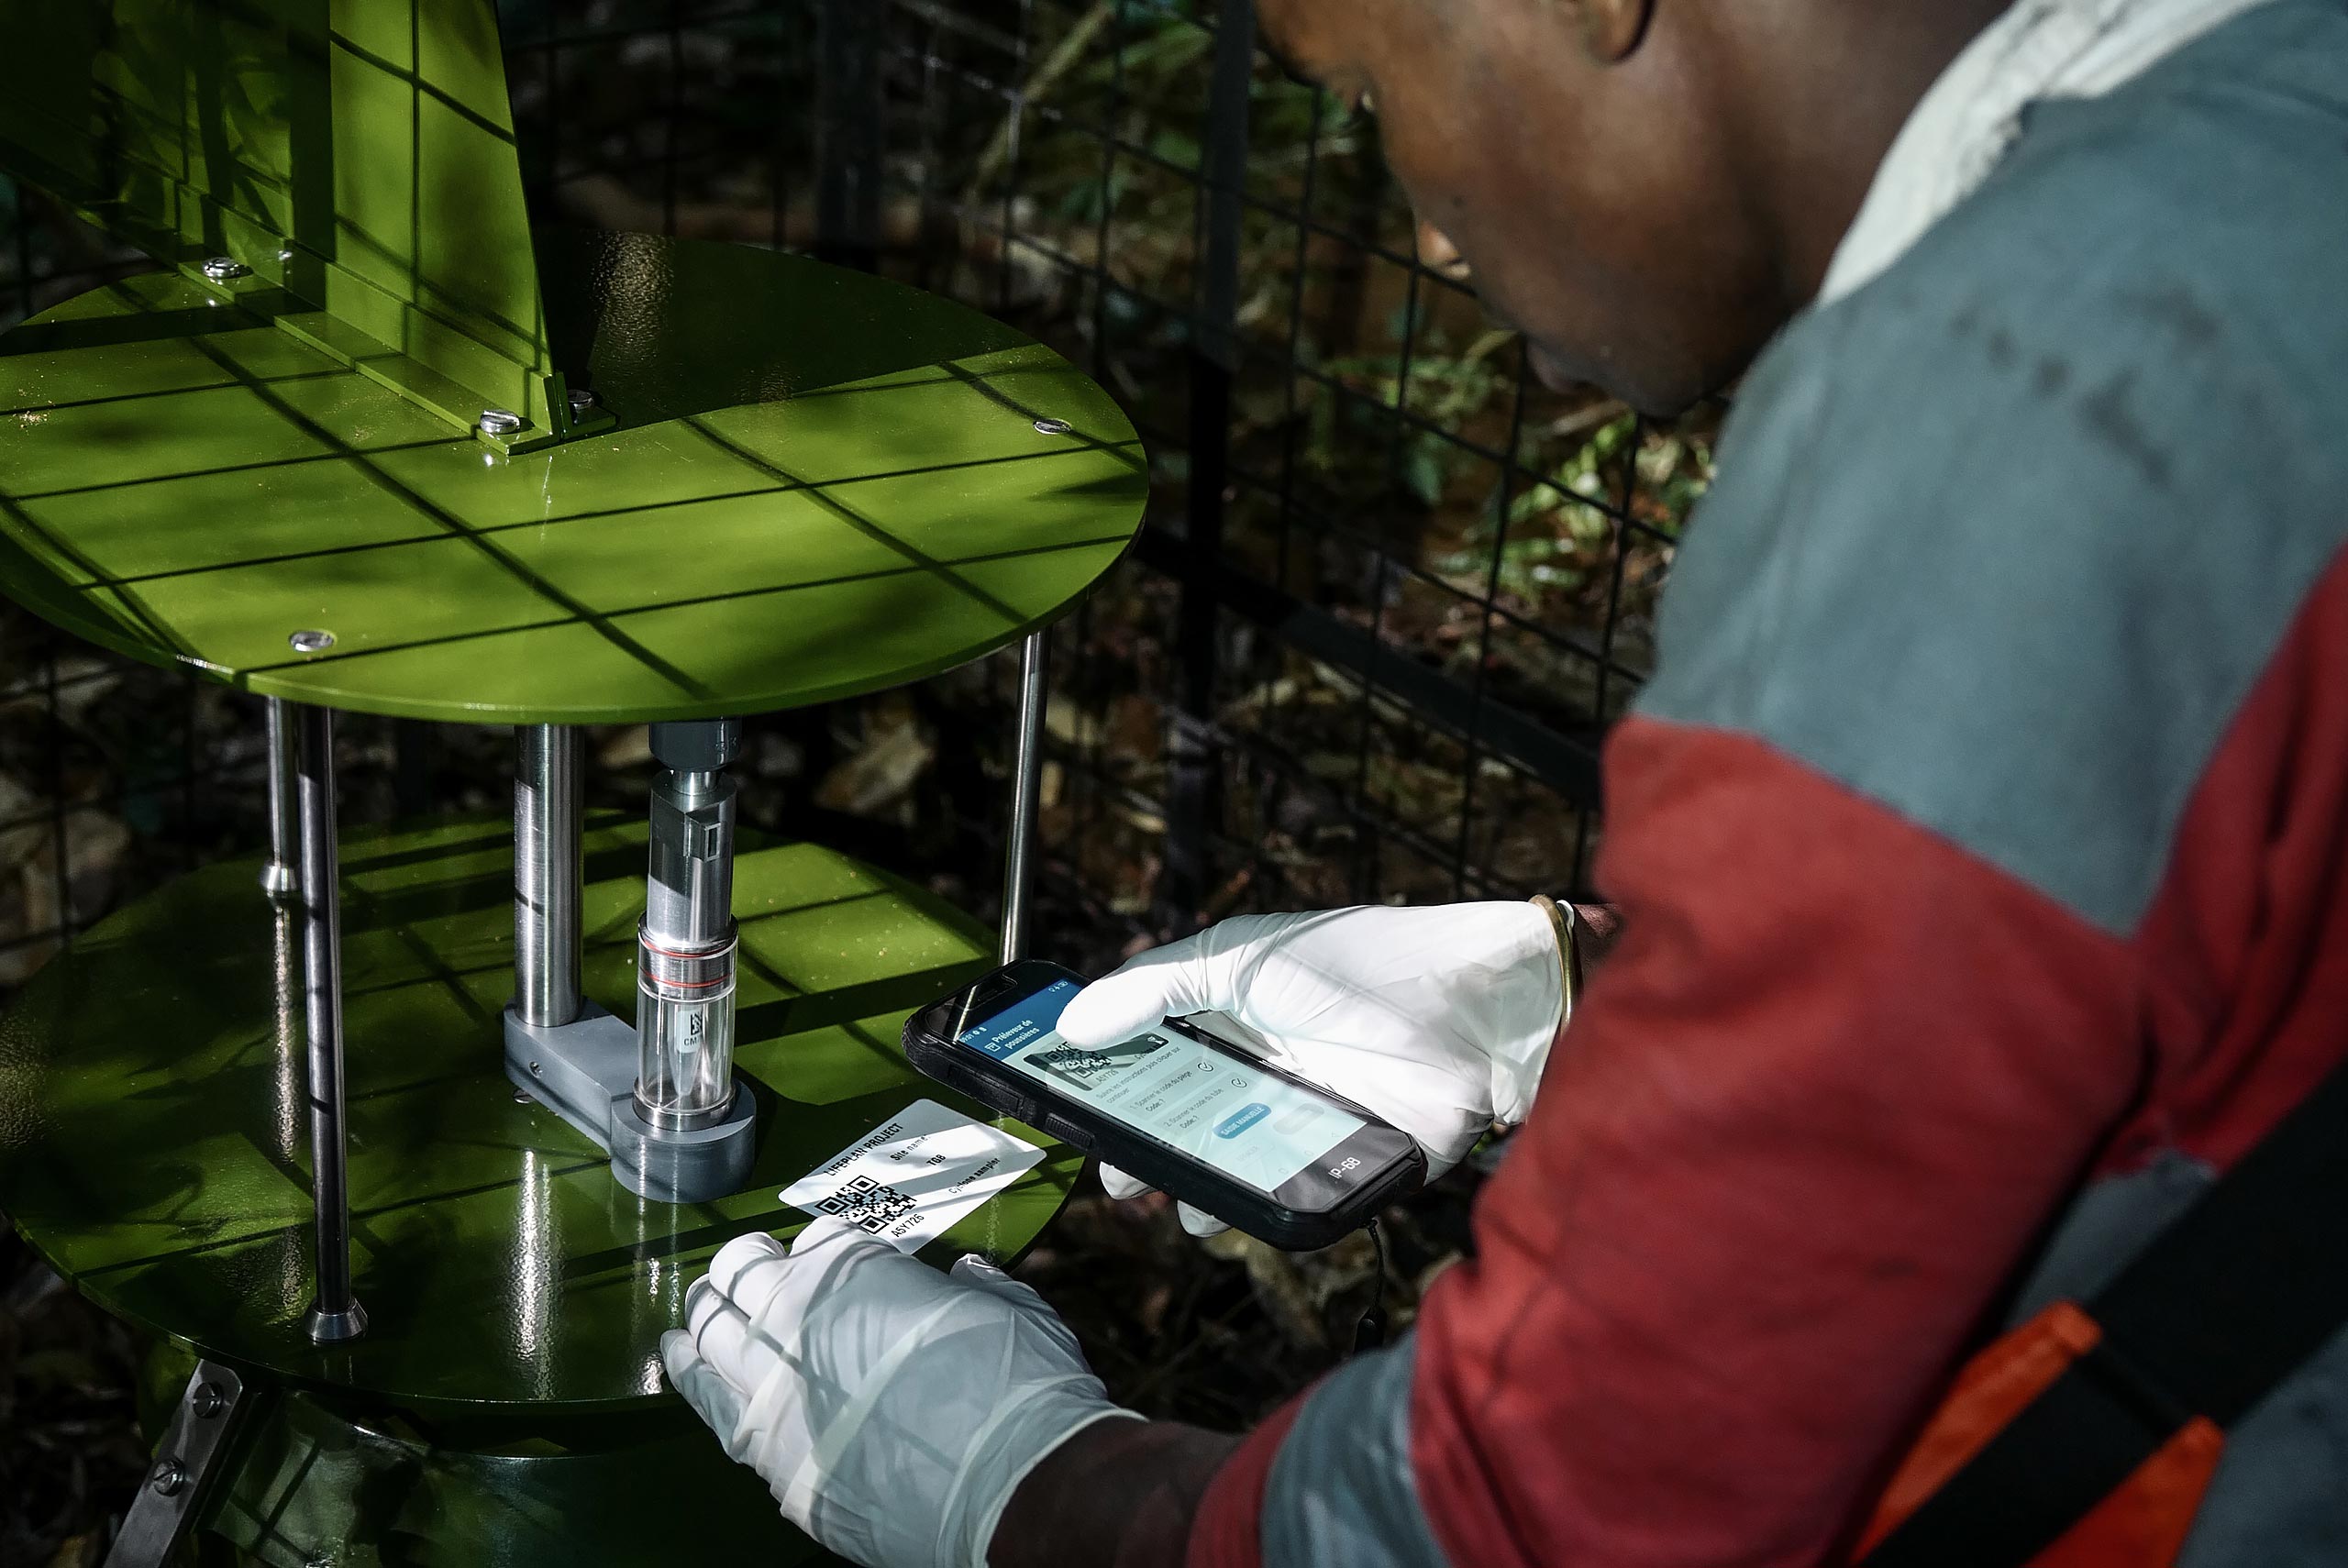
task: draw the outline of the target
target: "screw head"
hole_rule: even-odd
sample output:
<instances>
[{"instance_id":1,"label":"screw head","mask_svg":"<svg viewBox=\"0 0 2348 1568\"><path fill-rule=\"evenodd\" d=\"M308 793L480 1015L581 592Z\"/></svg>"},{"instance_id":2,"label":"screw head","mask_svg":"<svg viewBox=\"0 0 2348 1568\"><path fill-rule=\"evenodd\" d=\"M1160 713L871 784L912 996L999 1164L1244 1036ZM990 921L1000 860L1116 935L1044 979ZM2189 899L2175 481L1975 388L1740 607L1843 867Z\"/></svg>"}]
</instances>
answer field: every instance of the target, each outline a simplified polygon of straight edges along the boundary
<instances>
[{"instance_id":1,"label":"screw head","mask_svg":"<svg viewBox=\"0 0 2348 1568\"><path fill-rule=\"evenodd\" d=\"M509 410L493 408L482 411L478 425L483 432L494 436L508 436L519 433L526 423L521 415Z\"/></svg>"},{"instance_id":2,"label":"screw head","mask_svg":"<svg viewBox=\"0 0 2348 1568\"><path fill-rule=\"evenodd\" d=\"M216 256L205 259L201 265L201 271L208 280L219 282L231 282L249 275L251 269L232 258L226 256Z\"/></svg>"},{"instance_id":3,"label":"screw head","mask_svg":"<svg viewBox=\"0 0 2348 1568\"><path fill-rule=\"evenodd\" d=\"M1037 419L1034 423L1034 428L1037 433L1047 436L1064 436L1072 433L1073 425L1068 421L1049 417Z\"/></svg>"},{"instance_id":4,"label":"screw head","mask_svg":"<svg viewBox=\"0 0 2348 1568\"><path fill-rule=\"evenodd\" d=\"M569 408L574 418L583 417L593 412L598 405L599 401L595 393L584 389L573 389L568 394Z\"/></svg>"},{"instance_id":5,"label":"screw head","mask_svg":"<svg viewBox=\"0 0 2348 1568\"><path fill-rule=\"evenodd\" d=\"M163 1460L151 1472L150 1484L155 1492L167 1497L177 1495L187 1485L188 1475L184 1467L177 1460Z\"/></svg>"},{"instance_id":6,"label":"screw head","mask_svg":"<svg viewBox=\"0 0 2348 1568\"><path fill-rule=\"evenodd\" d=\"M227 1407L227 1397L216 1385L205 1383L197 1388L191 1400L191 1408L199 1419L208 1419L217 1417Z\"/></svg>"},{"instance_id":7,"label":"screw head","mask_svg":"<svg viewBox=\"0 0 2348 1568\"><path fill-rule=\"evenodd\" d=\"M293 633L288 639L289 645L296 651L306 653L321 652L333 646L337 639L332 632L322 629L304 629Z\"/></svg>"},{"instance_id":8,"label":"screw head","mask_svg":"<svg viewBox=\"0 0 2348 1568\"><path fill-rule=\"evenodd\" d=\"M513 1092L513 1099L515 1103L518 1105L529 1105L535 1103L533 1096L526 1090L516 1087Z\"/></svg>"},{"instance_id":9,"label":"screw head","mask_svg":"<svg viewBox=\"0 0 2348 1568\"><path fill-rule=\"evenodd\" d=\"M542 1077L542 1067L540 1063L537 1061L531 1061L528 1065L529 1071L534 1077Z\"/></svg>"}]
</instances>

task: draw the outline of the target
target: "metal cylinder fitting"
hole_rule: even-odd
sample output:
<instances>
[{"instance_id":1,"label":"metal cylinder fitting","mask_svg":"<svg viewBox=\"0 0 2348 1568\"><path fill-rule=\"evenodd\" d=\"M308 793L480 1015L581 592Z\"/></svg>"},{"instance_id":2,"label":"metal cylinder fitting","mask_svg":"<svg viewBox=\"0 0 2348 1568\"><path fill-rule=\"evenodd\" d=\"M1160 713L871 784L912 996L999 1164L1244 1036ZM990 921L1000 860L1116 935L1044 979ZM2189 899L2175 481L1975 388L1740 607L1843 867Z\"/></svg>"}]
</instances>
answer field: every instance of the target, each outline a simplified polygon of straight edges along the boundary
<instances>
[{"instance_id":1,"label":"metal cylinder fitting","mask_svg":"<svg viewBox=\"0 0 2348 1568\"><path fill-rule=\"evenodd\" d=\"M637 1031L640 1066L634 1096L638 1110L652 1126L672 1130L709 1126L722 1120L732 1100L737 930L731 911L737 787L714 767L732 756L731 744L701 746L683 725L660 725L655 750L670 765L652 787L647 908L639 927Z\"/></svg>"}]
</instances>

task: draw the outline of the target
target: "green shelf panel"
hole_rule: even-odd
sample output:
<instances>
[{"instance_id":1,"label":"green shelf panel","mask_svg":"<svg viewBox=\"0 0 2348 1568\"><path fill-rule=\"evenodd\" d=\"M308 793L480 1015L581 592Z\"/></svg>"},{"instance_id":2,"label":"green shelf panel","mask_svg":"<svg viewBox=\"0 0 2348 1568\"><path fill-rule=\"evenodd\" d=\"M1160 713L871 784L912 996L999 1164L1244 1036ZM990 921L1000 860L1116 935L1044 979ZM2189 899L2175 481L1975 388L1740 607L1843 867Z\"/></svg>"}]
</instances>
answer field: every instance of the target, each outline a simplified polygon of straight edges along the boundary
<instances>
[{"instance_id":1,"label":"green shelf panel","mask_svg":"<svg viewBox=\"0 0 2348 1568\"><path fill-rule=\"evenodd\" d=\"M752 248L548 230L539 237L551 334L618 425L611 432L516 456L498 454L283 328L298 305L261 279L218 289L170 273L134 278L83 295L0 337L0 588L68 631L150 663L175 663L266 696L410 718L531 724L644 722L779 710L903 683L978 657L1056 618L1129 547L1148 492L1147 461L1128 421L1102 390L1056 353L974 312L884 280ZM296 652L291 635L319 629L335 638L323 652Z\"/></svg>"},{"instance_id":2,"label":"green shelf panel","mask_svg":"<svg viewBox=\"0 0 2348 1568\"><path fill-rule=\"evenodd\" d=\"M737 1197L688 1207L647 1203L617 1186L602 1152L542 1106L517 1103L502 1072L502 1010L512 990L511 826L488 818L350 835L344 844L344 972L354 1280L371 1331L351 1346L314 1347L301 1330L314 1283L298 930L259 892L252 861L194 873L105 921L39 975L0 1026L0 1201L32 1244L102 1308L206 1353L290 1383L414 1411L509 1406L628 1408L662 1395L656 1341L680 1319L685 1287L725 1240L754 1229L793 1234L805 1217L780 1204L778 1190L920 1097L989 1114L913 1072L897 1044L905 1016L992 964L990 935L938 900L834 852L806 844L746 845L736 875L741 944L738 1066L761 1089L759 1150L752 1185ZM586 835L586 991L605 1007L632 1018L634 935L647 855L641 823L598 821ZM1058 1208L1081 1161L1039 1133L993 1119L1051 1153L1032 1176L955 1226L925 1254L941 1263L968 1250L1016 1253Z\"/></svg>"}]
</instances>

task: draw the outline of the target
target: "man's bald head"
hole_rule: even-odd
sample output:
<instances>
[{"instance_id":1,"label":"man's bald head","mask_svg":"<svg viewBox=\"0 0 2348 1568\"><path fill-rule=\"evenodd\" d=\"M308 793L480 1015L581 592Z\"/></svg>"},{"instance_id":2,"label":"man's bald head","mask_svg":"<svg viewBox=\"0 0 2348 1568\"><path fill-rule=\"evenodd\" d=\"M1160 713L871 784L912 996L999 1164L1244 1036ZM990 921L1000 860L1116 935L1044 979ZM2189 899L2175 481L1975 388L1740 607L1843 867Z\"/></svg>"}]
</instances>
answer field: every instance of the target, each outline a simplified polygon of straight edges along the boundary
<instances>
[{"instance_id":1,"label":"man's bald head","mask_svg":"<svg viewBox=\"0 0 2348 1568\"><path fill-rule=\"evenodd\" d=\"M1549 377L1594 381L1650 412L1675 411L1733 378L1785 321L1811 298L1889 141L1930 82L2008 0L1257 0L1268 40L1302 71L1341 94L1371 94L1389 160L1426 224L1443 231L1464 252L1491 308L1527 330Z\"/></svg>"}]
</instances>

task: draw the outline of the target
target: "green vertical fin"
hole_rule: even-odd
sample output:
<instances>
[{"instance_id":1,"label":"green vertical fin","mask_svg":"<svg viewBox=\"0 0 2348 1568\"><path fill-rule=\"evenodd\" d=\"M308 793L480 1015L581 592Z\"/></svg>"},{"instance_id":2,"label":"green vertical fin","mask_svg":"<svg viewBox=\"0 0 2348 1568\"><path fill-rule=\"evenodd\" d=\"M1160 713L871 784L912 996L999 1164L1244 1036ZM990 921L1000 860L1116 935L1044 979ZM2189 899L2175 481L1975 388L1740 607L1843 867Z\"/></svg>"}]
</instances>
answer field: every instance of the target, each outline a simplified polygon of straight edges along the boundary
<instances>
[{"instance_id":1,"label":"green vertical fin","mask_svg":"<svg viewBox=\"0 0 2348 1568\"><path fill-rule=\"evenodd\" d=\"M514 451L574 434L562 378L551 359L493 0L0 0L0 162L116 236L194 275L205 259L224 255L251 269L249 276L208 286L466 428L490 407L512 411L529 422L518 436L486 440Z\"/></svg>"}]
</instances>

